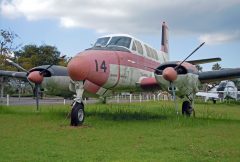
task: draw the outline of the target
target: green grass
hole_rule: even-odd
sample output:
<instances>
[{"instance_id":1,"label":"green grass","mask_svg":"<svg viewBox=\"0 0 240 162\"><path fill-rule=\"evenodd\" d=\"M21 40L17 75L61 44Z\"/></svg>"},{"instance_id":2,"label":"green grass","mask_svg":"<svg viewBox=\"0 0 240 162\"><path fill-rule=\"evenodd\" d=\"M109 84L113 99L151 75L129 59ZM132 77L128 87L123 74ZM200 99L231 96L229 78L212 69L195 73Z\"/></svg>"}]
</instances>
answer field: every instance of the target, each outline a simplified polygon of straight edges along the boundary
<instances>
[{"instance_id":1,"label":"green grass","mask_svg":"<svg viewBox=\"0 0 240 162\"><path fill-rule=\"evenodd\" d=\"M0 106L0 161L105 161L191 161L240 161L240 105L235 103L229 104L217 103L219 104L203 103L198 103L195 105L196 113L196 118L188 118L180 116L176 116L173 103L169 102L147 102L143 103L108 104L106 105L98 104L86 105L86 116L84 125L80 127L69 127L69 118L66 118L70 109L70 106L55 105L41 106L41 112L35 112L34 107L28 106L20 106L10 107Z\"/></svg>"}]
</instances>

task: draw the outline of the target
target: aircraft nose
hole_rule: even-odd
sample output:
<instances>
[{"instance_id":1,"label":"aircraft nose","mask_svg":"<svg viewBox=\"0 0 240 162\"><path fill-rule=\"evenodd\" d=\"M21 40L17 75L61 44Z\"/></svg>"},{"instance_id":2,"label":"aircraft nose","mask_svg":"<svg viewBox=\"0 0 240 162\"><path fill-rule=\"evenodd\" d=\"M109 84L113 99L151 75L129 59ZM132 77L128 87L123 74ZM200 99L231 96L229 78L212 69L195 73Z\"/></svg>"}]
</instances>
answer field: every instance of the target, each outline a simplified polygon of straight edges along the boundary
<instances>
[{"instance_id":1,"label":"aircraft nose","mask_svg":"<svg viewBox=\"0 0 240 162\"><path fill-rule=\"evenodd\" d=\"M67 67L68 73L71 79L75 81L83 80L87 80L86 79L89 73L89 62L86 58L86 57L79 55L81 56L77 56L72 59L71 60L68 64Z\"/></svg>"}]
</instances>

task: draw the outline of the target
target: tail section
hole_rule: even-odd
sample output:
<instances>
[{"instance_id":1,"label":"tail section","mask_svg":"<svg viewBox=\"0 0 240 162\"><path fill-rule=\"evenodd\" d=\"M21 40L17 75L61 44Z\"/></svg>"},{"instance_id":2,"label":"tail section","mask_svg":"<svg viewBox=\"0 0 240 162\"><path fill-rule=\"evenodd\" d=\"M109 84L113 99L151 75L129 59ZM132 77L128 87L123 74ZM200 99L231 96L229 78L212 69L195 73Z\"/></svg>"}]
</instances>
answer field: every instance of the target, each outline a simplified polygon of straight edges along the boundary
<instances>
[{"instance_id":1,"label":"tail section","mask_svg":"<svg viewBox=\"0 0 240 162\"><path fill-rule=\"evenodd\" d=\"M168 54L169 50L168 37L168 27L165 22L163 22L162 27L162 36L161 47L161 51L162 51Z\"/></svg>"},{"instance_id":2,"label":"tail section","mask_svg":"<svg viewBox=\"0 0 240 162\"><path fill-rule=\"evenodd\" d=\"M169 51L168 36L168 27L165 22L163 22L162 27L162 34L161 47L162 59L163 59L162 61L164 62L169 61Z\"/></svg>"}]
</instances>

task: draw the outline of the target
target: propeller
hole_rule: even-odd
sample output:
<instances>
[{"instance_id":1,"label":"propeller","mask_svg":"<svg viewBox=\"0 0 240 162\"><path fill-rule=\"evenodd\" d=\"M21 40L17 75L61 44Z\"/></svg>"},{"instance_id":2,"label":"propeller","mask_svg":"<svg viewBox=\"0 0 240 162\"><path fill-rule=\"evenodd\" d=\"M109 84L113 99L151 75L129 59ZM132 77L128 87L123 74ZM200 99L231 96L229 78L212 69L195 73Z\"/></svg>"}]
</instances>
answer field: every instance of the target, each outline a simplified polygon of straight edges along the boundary
<instances>
[{"instance_id":1,"label":"propeller","mask_svg":"<svg viewBox=\"0 0 240 162\"><path fill-rule=\"evenodd\" d=\"M18 69L27 73L26 75L28 82L32 88L33 90L34 96L35 94L36 104L36 108L38 112L39 108L39 96L40 86L44 78L45 73L49 68L53 66L53 64L50 65L45 69L41 71L31 71L33 72L28 71L22 67L18 64L9 59L6 59L7 62L12 65ZM31 84L34 83L34 86Z\"/></svg>"},{"instance_id":2,"label":"propeller","mask_svg":"<svg viewBox=\"0 0 240 162\"><path fill-rule=\"evenodd\" d=\"M169 67L165 68L162 72L163 78L168 81L169 81L170 87L170 91L172 92L173 100L174 98L175 108L178 115L177 103L176 102L176 98L175 87L173 83L177 78L178 76L177 69L191 56L200 48L206 43L204 42L202 43L194 50L179 64L174 68L173 67Z\"/></svg>"},{"instance_id":3,"label":"propeller","mask_svg":"<svg viewBox=\"0 0 240 162\"><path fill-rule=\"evenodd\" d=\"M38 112L39 108L39 94L40 86L44 78L44 74L39 71L33 71L32 73L31 71L27 77L28 81L30 81L34 83L35 85L33 89L33 92L35 96L36 104L36 108Z\"/></svg>"},{"instance_id":4,"label":"propeller","mask_svg":"<svg viewBox=\"0 0 240 162\"><path fill-rule=\"evenodd\" d=\"M168 67L164 69L162 73L164 79L168 81L169 81L170 85L170 90L172 93L173 98L175 105L175 107L177 115L178 115L178 111L176 99L175 87L173 83L177 78L178 74L177 76L177 72L174 68L170 67Z\"/></svg>"},{"instance_id":5,"label":"propeller","mask_svg":"<svg viewBox=\"0 0 240 162\"><path fill-rule=\"evenodd\" d=\"M47 70L53 66L54 64L49 65L49 66L41 71L29 71L25 69L18 64L9 59L6 59L7 62L12 65L18 69L27 73L26 75L27 79L33 90L33 92L35 96L36 102L36 107L38 112L39 108L39 95L40 87L45 75L46 75ZM59 59L63 59L67 56L66 55L62 55L64 56L59 57ZM35 84L33 88L32 82L33 83Z\"/></svg>"}]
</instances>

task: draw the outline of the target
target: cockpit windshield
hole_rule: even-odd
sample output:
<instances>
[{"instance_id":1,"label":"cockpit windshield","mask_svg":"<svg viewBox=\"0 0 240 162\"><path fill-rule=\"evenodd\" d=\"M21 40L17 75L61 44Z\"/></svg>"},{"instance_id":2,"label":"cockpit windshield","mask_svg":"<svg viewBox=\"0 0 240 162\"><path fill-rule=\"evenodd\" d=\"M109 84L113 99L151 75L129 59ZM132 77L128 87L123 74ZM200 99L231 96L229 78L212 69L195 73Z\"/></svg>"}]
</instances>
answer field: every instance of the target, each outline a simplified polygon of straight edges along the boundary
<instances>
[{"instance_id":1,"label":"cockpit windshield","mask_svg":"<svg viewBox=\"0 0 240 162\"><path fill-rule=\"evenodd\" d=\"M103 38L98 38L95 44L94 43L94 47L105 47L107 44L110 38L111 37L101 37Z\"/></svg>"},{"instance_id":2,"label":"cockpit windshield","mask_svg":"<svg viewBox=\"0 0 240 162\"><path fill-rule=\"evenodd\" d=\"M108 45L109 46L113 45L116 46L120 46L125 47L129 49L130 47L131 42L131 38L123 36L114 36L116 37L112 37Z\"/></svg>"},{"instance_id":3,"label":"cockpit windshield","mask_svg":"<svg viewBox=\"0 0 240 162\"><path fill-rule=\"evenodd\" d=\"M219 87L224 87L225 88L227 84L227 82L221 82L219 85Z\"/></svg>"}]
</instances>

